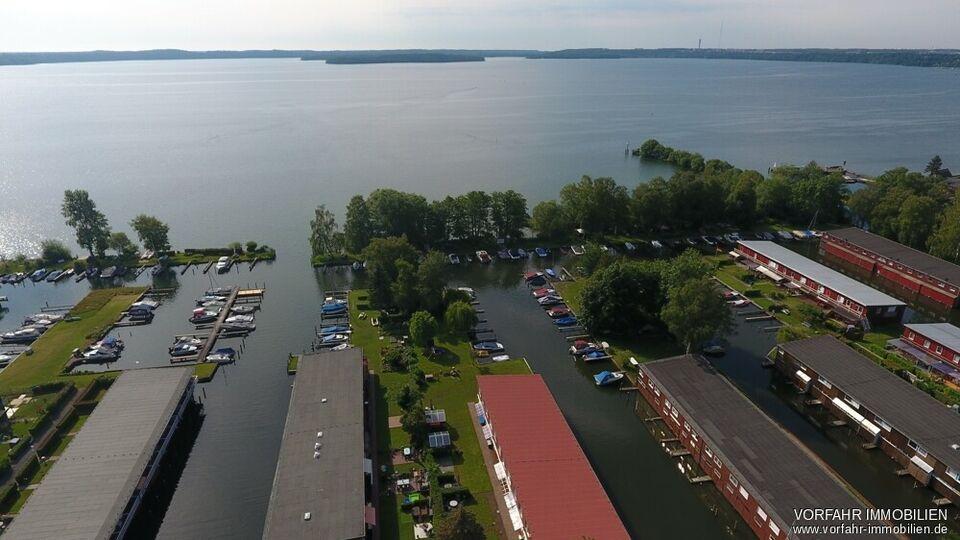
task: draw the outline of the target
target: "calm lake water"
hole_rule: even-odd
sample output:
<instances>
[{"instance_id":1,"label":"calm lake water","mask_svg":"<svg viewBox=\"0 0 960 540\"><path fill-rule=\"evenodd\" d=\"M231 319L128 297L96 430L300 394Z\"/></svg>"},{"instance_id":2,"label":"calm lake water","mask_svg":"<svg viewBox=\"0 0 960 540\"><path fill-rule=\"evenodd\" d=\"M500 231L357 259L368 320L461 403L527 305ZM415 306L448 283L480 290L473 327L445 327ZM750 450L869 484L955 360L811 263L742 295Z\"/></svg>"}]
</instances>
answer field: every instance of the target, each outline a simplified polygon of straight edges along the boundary
<instances>
[{"instance_id":1,"label":"calm lake water","mask_svg":"<svg viewBox=\"0 0 960 540\"><path fill-rule=\"evenodd\" d=\"M241 359L199 390L207 415L159 534L164 538L259 538L266 509L291 381L285 372L285 354L310 347L320 292L349 284L349 272L317 272L308 267L307 224L317 203L341 213L348 197L386 185L435 197L476 189L516 188L534 201L555 197L560 186L583 175L610 176L630 186L671 170L624 156L624 148L654 136L665 143L763 171L775 162L841 162L868 174L902 164L919 169L934 152L942 155L947 166L960 166L960 72L886 66L682 60L534 61L502 59L472 64L341 66L286 60L131 62L0 67L0 254L35 253L41 238L56 237L72 243L58 210L64 188L86 188L119 231L140 211L170 222L174 247L211 246L252 239L278 248L279 261L213 278L192 270L155 283L177 290L160 309L153 325L120 332L129 345L117 368L165 365L171 336L192 329L186 319L196 296L210 285L266 283L268 289L256 332L244 341ZM632 396L596 390L586 373L573 367L560 340L519 283L516 265L460 271L456 278L477 288L492 325L513 354L524 355L545 378L631 531L644 538L721 536L718 523L633 414ZM905 506L919 497L890 473L891 464L848 452L787 406L756 359L772 345L772 336L742 329L722 366L763 408L823 455L827 461L878 505ZM0 329L11 327L44 305L72 304L85 294L90 285L71 282L0 288L10 299ZM148 273L138 283L153 283Z\"/></svg>"}]
</instances>

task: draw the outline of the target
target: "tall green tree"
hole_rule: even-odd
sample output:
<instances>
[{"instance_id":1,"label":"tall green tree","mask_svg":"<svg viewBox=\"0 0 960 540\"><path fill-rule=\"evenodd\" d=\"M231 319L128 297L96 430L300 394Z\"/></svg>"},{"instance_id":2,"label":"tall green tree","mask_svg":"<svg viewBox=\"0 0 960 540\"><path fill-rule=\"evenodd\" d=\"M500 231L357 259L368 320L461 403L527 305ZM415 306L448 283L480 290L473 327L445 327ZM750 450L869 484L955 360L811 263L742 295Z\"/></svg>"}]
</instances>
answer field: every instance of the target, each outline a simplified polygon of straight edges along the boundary
<instances>
[{"instance_id":1,"label":"tall green tree","mask_svg":"<svg viewBox=\"0 0 960 540\"><path fill-rule=\"evenodd\" d=\"M531 226L542 238L556 238L572 232L572 226L567 216L557 202L553 200L548 200L538 203L532 210Z\"/></svg>"},{"instance_id":2,"label":"tall green tree","mask_svg":"<svg viewBox=\"0 0 960 540\"><path fill-rule=\"evenodd\" d=\"M930 239L930 252L934 255L953 262L960 264L960 195L958 195L953 205L948 208L942 215L939 220L939 224L935 232Z\"/></svg>"},{"instance_id":3,"label":"tall green tree","mask_svg":"<svg viewBox=\"0 0 960 540\"><path fill-rule=\"evenodd\" d=\"M369 214L373 223L373 236L387 237L392 236L398 237L406 236L413 245L421 248L425 245L426 237L426 231L425 222L429 212L429 205L423 196L387 188L381 188L372 192L368 197L366 202Z\"/></svg>"},{"instance_id":4,"label":"tall green tree","mask_svg":"<svg viewBox=\"0 0 960 540\"><path fill-rule=\"evenodd\" d=\"M114 250L120 258L126 260L134 258L137 253L137 247L124 232L113 232L110 237L108 244L109 248Z\"/></svg>"},{"instance_id":5,"label":"tall green tree","mask_svg":"<svg viewBox=\"0 0 960 540\"><path fill-rule=\"evenodd\" d=\"M943 163L942 159L939 155L935 155L931 159L926 166L924 170L928 175L933 176L943 176Z\"/></svg>"},{"instance_id":6,"label":"tall green tree","mask_svg":"<svg viewBox=\"0 0 960 540\"><path fill-rule=\"evenodd\" d=\"M98 209L86 190L65 190L61 211L66 220L66 224L75 229L77 243L82 247L88 250L91 256L98 255L102 256L108 247L110 235L110 230L107 219Z\"/></svg>"},{"instance_id":7,"label":"tall green tree","mask_svg":"<svg viewBox=\"0 0 960 540\"><path fill-rule=\"evenodd\" d=\"M688 353L692 352L705 342L715 337L723 336L733 330L733 316L729 307L718 291L715 283L708 278L704 277L688 281L670 290L668 294L668 300L661 312L661 318L669 330L685 347Z\"/></svg>"},{"instance_id":8,"label":"tall green tree","mask_svg":"<svg viewBox=\"0 0 960 540\"><path fill-rule=\"evenodd\" d=\"M170 250L170 245L168 235L170 226L155 217L144 214L140 214L130 221L130 225L136 232L140 241L146 249L157 252L161 252Z\"/></svg>"},{"instance_id":9,"label":"tall green tree","mask_svg":"<svg viewBox=\"0 0 960 540\"><path fill-rule=\"evenodd\" d=\"M369 209L365 200L362 195L355 195L349 202L346 209L346 213L344 225L344 241L346 249L352 253L359 253L366 247L373 235L373 225Z\"/></svg>"},{"instance_id":10,"label":"tall green tree","mask_svg":"<svg viewBox=\"0 0 960 540\"><path fill-rule=\"evenodd\" d=\"M423 404L419 401L401 414L401 426L410 436L411 445L417 448L424 448L426 444L428 429L426 423L426 417Z\"/></svg>"},{"instance_id":11,"label":"tall green tree","mask_svg":"<svg viewBox=\"0 0 960 540\"><path fill-rule=\"evenodd\" d=\"M617 184L612 178L599 178L595 179L584 175L579 182L565 185L560 191L560 205L576 226L592 233L616 233L625 228L628 222L630 199L625 187Z\"/></svg>"},{"instance_id":12,"label":"tall green tree","mask_svg":"<svg viewBox=\"0 0 960 540\"><path fill-rule=\"evenodd\" d=\"M419 282L415 265L405 260L396 261L397 276L391 287L393 303L405 313L412 313L419 305Z\"/></svg>"},{"instance_id":13,"label":"tall green tree","mask_svg":"<svg viewBox=\"0 0 960 540\"><path fill-rule=\"evenodd\" d=\"M491 197L486 192L474 190L457 198L463 217L468 229L468 237L472 239L479 239L488 235L490 231L490 219Z\"/></svg>"},{"instance_id":14,"label":"tall green tree","mask_svg":"<svg viewBox=\"0 0 960 540\"><path fill-rule=\"evenodd\" d=\"M417 272L420 307L430 312L439 314L446 284L445 275L447 268L447 261L443 254L436 251L430 251L419 264Z\"/></svg>"},{"instance_id":15,"label":"tall green tree","mask_svg":"<svg viewBox=\"0 0 960 540\"><path fill-rule=\"evenodd\" d=\"M456 301L449 304L444 315L444 324L448 331L459 334L465 334L477 324L478 318L477 313L469 303L464 301Z\"/></svg>"},{"instance_id":16,"label":"tall green tree","mask_svg":"<svg viewBox=\"0 0 960 540\"><path fill-rule=\"evenodd\" d=\"M618 261L594 273L581 291L581 309L579 316L584 325L599 335L633 336L645 325L657 322L658 315L665 299L661 284L660 272L654 263Z\"/></svg>"},{"instance_id":17,"label":"tall green tree","mask_svg":"<svg viewBox=\"0 0 960 540\"><path fill-rule=\"evenodd\" d=\"M668 182L661 177L656 177L647 182L638 184L633 193L632 202L632 215L634 226L640 231L654 231L663 226L671 226L674 221L670 192Z\"/></svg>"},{"instance_id":18,"label":"tall green tree","mask_svg":"<svg viewBox=\"0 0 960 540\"><path fill-rule=\"evenodd\" d=\"M491 205L490 220L497 238L519 238L521 234L521 229L526 226L529 218L527 211L527 201L522 195L513 190L493 192L490 197Z\"/></svg>"},{"instance_id":19,"label":"tall green tree","mask_svg":"<svg viewBox=\"0 0 960 540\"><path fill-rule=\"evenodd\" d=\"M792 194L791 185L787 179L780 177L773 177L760 182L757 186L757 208L760 214L766 217L785 219L789 219L790 215L790 206Z\"/></svg>"},{"instance_id":20,"label":"tall green tree","mask_svg":"<svg viewBox=\"0 0 960 540\"><path fill-rule=\"evenodd\" d=\"M726 197L726 209L727 213L733 221L743 226L751 226L756 222L757 206L757 199L756 186L763 181L762 177L754 171L748 171L741 174Z\"/></svg>"},{"instance_id":21,"label":"tall green tree","mask_svg":"<svg viewBox=\"0 0 960 540\"><path fill-rule=\"evenodd\" d=\"M412 266L418 259L419 253L405 237L386 237L384 238L374 238L363 251L361 255L366 262L369 270L383 269L388 280L392 282L398 275L397 263L403 260Z\"/></svg>"},{"instance_id":22,"label":"tall green tree","mask_svg":"<svg viewBox=\"0 0 960 540\"><path fill-rule=\"evenodd\" d=\"M674 289L690 281L696 280L710 276L715 268L715 265L703 257L696 250L691 248L684 251L680 254L671 259L668 263L662 266L662 273L665 290Z\"/></svg>"},{"instance_id":23,"label":"tall green tree","mask_svg":"<svg viewBox=\"0 0 960 540\"><path fill-rule=\"evenodd\" d=\"M902 243L914 248L923 250L927 248L927 244L937 224L939 207L936 201L930 197L913 195L903 200L899 215L899 227L898 240Z\"/></svg>"},{"instance_id":24,"label":"tall green tree","mask_svg":"<svg viewBox=\"0 0 960 540\"><path fill-rule=\"evenodd\" d=\"M314 219L310 221L311 232L310 239L311 248L314 256L334 254L339 253L343 247L342 242L342 237L339 233L338 227L333 213L326 209L324 205L318 205L315 210L315 214Z\"/></svg>"},{"instance_id":25,"label":"tall green tree","mask_svg":"<svg viewBox=\"0 0 960 540\"><path fill-rule=\"evenodd\" d=\"M412 314L409 323L409 330L411 339L414 344L420 347L427 347L436 336L439 329L439 325L435 317L427 311L417 311Z\"/></svg>"}]
</instances>

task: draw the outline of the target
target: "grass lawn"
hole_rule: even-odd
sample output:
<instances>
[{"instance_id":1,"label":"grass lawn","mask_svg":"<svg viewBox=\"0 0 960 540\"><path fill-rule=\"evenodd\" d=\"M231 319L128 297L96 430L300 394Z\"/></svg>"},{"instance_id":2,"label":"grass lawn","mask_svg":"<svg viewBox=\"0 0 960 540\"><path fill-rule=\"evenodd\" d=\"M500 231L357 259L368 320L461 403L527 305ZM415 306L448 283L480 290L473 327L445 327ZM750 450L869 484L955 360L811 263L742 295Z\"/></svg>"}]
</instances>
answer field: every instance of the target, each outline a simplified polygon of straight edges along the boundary
<instances>
[{"instance_id":1,"label":"grass lawn","mask_svg":"<svg viewBox=\"0 0 960 540\"><path fill-rule=\"evenodd\" d=\"M195 365L194 374L197 378L197 382L202 383L208 382L212 380L219 367L219 364L215 362L203 362Z\"/></svg>"},{"instance_id":2,"label":"grass lawn","mask_svg":"<svg viewBox=\"0 0 960 540\"><path fill-rule=\"evenodd\" d=\"M476 502L469 507L486 529L488 537L496 537L496 511L488 506L487 499L492 490L482 457L480 444L474 433L471 416L465 404L475 400L477 391L476 376L484 374L513 374L530 372L525 360L515 360L483 366L477 365L472 356L470 343L464 338L444 335L435 340L437 346L447 351L442 355L432 359L420 353L419 367L426 373L435 375L436 381L428 384L424 397L425 405L446 410L448 430L459 454L454 459L455 473L460 484L469 489ZM402 414L395 400L396 392L410 379L407 373L384 371L380 349L391 345L389 336L381 339L379 328L371 325L371 319L379 317L379 312L368 307L366 291L352 291L350 295L351 321L353 328L352 342L363 349L370 366L379 376L377 429L380 461L389 466L390 450L408 444L409 436L401 429L388 429L388 417ZM400 499L392 494L381 497L381 528L384 538L413 538L412 517L400 509ZM455 367L460 376L446 375ZM365 318L360 318L360 313L365 313Z\"/></svg>"},{"instance_id":3,"label":"grass lawn","mask_svg":"<svg viewBox=\"0 0 960 540\"><path fill-rule=\"evenodd\" d=\"M78 320L58 322L32 345L33 354L21 357L0 373L0 394L5 395L25 392L35 385L56 380L70 380L81 388L93 380L93 375L70 377L62 376L61 372L74 349L85 346L115 322L137 297L145 291L144 287L105 289L93 291L73 308L69 315Z\"/></svg>"}]
</instances>

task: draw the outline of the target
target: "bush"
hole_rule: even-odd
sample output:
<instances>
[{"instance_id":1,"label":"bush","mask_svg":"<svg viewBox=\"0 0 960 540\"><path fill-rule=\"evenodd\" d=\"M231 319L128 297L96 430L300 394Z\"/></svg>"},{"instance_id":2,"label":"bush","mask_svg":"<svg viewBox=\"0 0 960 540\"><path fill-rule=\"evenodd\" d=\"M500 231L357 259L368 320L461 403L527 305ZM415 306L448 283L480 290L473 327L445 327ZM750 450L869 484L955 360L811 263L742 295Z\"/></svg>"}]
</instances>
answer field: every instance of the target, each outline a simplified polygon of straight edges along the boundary
<instances>
[{"instance_id":1,"label":"bush","mask_svg":"<svg viewBox=\"0 0 960 540\"><path fill-rule=\"evenodd\" d=\"M42 260L48 264L53 264L62 261L72 259L72 255L68 248L59 240L49 239L41 242L42 255L41 256Z\"/></svg>"},{"instance_id":2,"label":"bush","mask_svg":"<svg viewBox=\"0 0 960 540\"><path fill-rule=\"evenodd\" d=\"M35 385L31 389L31 393L34 395L49 393L55 392L60 390L66 386L66 383L58 381Z\"/></svg>"},{"instance_id":3,"label":"bush","mask_svg":"<svg viewBox=\"0 0 960 540\"><path fill-rule=\"evenodd\" d=\"M10 449L8 455L10 459L16 459L23 454L29 449L32 442L32 436L28 434L21 438L19 442Z\"/></svg>"},{"instance_id":4,"label":"bush","mask_svg":"<svg viewBox=\"0 0 960 540\"><path fill-rule=\"evenodd\" d=\"M383 360L393 371L405 371L410 367L417 363L417 357L414 351L408 347L394 347L387 350L383 356Z\"/></svg>"},{"instance_id":5,"label":"bush","mask_svg":"<svg viewBox=\"0 0 960 540\"><path fill-rule=\"evenodd\" d=\"M183 254L190 255L229 255L233 254L232 249L228 248L187 248L183 250Z\"/></svg>"},{"instance_id":6,"label":"bush","mask_svg":"<svg viewBox=\"0 0 960 540\"><path fill-rule=\"evenodd\" d=\"M761 296L761 292L759 290L751 288L744 291L743 294L744 296L752 298L760 297Z\"/></svg>"}]
</instances>

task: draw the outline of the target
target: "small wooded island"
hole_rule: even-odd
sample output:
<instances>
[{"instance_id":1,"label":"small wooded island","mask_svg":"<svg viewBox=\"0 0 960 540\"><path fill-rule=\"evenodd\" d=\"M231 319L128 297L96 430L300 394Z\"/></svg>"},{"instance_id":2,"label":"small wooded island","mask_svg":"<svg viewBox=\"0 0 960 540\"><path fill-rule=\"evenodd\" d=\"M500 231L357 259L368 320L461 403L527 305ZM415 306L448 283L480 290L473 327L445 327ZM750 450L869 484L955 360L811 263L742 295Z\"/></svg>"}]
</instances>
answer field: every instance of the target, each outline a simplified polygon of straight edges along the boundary
<instances>
[{"instance_id":1,"label":"small wooded island","mask_svg":"<svg viewBox=\"0 0 960 540\"><path fill-rule=\"evenodd\" d=\"M316 60L326 60L326 64L365 64L388 63L441 63L464 62L482 62L486 60L483 56L434 52L412 52L410 53L355 53L340 55L305 55L300 58L305 61Z\"/></svg>"}]
</instances>

